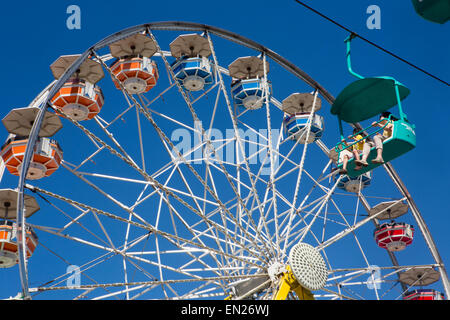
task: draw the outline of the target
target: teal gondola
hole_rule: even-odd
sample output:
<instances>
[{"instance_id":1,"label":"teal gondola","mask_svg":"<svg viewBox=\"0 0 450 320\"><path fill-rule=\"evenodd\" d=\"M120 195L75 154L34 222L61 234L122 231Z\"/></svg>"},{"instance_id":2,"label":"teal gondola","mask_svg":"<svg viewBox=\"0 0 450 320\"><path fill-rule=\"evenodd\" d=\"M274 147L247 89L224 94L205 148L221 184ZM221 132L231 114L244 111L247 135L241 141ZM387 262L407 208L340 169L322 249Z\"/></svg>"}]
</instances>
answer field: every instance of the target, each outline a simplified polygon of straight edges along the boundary
<instances>
[{"instance_id":1,"label":"teal gondola","mask_svg":"<svg viewBox=\"0 0 450 320\"><path fill-rule=\"evenodd\" d=\"M385 163L390 161L406 153L415 148L416 142L415 126L409 122L402 109L402 101L409 95L410 90L392 77L374 77L366 78L354 72L351 66L351 41L356 35L352 34L345 40L347 47L347 64L349 72L358 79L346 87L337 97L331 108L331 114L338 116L341 141L336 145L335 150L339 154L345 150L351 150L351 148L362 140L366 143L370 142L378 133L382 133L388 123L392 124L392 134L383 141L383 158ZM387 118L383 118L376 122L377 125L365 128L351 136L352 143L347 143L347 139L344 138L342 121L352 124L369 119L388 110L397 105L399 113L399 120L391 115ZM355 158L353 157L348 161L346 174L352 177L356 177L374 169L382 164L372 162L376 157L377 152L375 146L372 146L367 161L367 166L363 166L360 170L355 170ZM358 140L353 140L357 135L361 135L362 133L366 134ZM343 165L342 161L338 160L338 168L342 169Z\"/></svg>"},{"instance_id":2,"label":"teal gondola","mask_svg":"<svg viewBox=\"0 0 450 320\"><path fill-rule=\"evenodd\" d=\"M450 0L412 0L414 8L419 15L423 18L429 21L441 24L443 24L450 20Z\"/></svg>"}]
</instances>

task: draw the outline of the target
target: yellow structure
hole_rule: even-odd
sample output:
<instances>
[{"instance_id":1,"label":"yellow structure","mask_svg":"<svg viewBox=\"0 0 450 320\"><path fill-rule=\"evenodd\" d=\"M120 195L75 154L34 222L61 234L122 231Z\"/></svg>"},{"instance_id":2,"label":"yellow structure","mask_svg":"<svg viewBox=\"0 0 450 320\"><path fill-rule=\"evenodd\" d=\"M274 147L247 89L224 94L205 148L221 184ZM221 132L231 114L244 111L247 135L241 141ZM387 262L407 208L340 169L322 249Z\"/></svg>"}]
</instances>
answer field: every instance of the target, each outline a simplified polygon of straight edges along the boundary
<instances>
[{"instance_id":1,"label":"yellow structure","mask_svg":"<svg viewBox=\"0 0 450 320\"><path fill-rule=\"evenodd\" d=\"M280 284L277 292L275 296L274 300L285 300L290 292L294 291L300 300L314 300L313 294L307 289L301 286L296 279L289 266L287 266L287 272L283 274L280 280Z\"/></svg>"}]
</instances>

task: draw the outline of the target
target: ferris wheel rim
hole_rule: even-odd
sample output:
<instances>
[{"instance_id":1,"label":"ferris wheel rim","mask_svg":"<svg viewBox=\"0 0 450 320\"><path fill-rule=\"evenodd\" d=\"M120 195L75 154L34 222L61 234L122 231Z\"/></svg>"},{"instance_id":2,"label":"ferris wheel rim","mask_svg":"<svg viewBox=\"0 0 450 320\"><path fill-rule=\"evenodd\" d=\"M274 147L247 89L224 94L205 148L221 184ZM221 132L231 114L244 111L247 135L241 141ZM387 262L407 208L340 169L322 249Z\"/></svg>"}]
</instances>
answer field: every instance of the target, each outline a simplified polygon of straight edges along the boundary
<instances>
[{"instance_id":1,"label":"ferris wheel rim","mask_svg":"<svg viewBox=\"0 0 450 320\"><path fill-rule=\"evenodd\" d=\"M31 150L30 146L34 144L36 139L46 110L51 97L56 93L69 77L81 64L85 60L94 52L105 47L110 44L121 39L137 33L148 30L167 30L207 32L245 46L263 53L272 59L285 69L296 76L315 89L331 104L333 103L335 98L323 87L302 70L287 60L268 48L254 41L244 37L236 33L219 28L204 24L190 22L174 21L167 21L163 22L156 22L143 24L124 29L109 36L100 41L85 51L59 79L53 82L44 90L48 95L42 102L37 96L32 103L40 103L40 109L30 134L30 138L27 145L27 152L24 157L24 164L22 167L18 185L18 197L17 220L21 225L25 225L24 207L23 203L24 199L24 191L26 178L24 174L29 166L31 159ZM410 206L416 220L422 221L420 225L422 233L425 237L426 242L438 266L447 296L450 296L450 289L447 274L442 260L432 237L420 213L406 187L390 163L384 165L384 167L401 192L406 198ZM25 298L29 296L28 279L26 261L23 244L25 239L22 228L21 236L18 241L19 245L19 265L23 294ZM329 154L325 151L324 147L319 145L326 154L329 158Z\"/></svg>"}]
</instances>

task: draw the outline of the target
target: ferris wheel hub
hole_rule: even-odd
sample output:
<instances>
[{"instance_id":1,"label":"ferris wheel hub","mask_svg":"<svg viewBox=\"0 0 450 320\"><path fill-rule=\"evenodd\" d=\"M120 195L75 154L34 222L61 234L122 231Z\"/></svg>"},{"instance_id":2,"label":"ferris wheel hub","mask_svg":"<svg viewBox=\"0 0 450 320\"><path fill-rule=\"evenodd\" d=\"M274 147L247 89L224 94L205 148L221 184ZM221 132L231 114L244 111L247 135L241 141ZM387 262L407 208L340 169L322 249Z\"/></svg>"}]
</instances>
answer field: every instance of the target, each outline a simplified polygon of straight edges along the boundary
<instances>
[{"instance_id":1,"label":"ferris wheel hub","mask_svg":"<svg viewBox=\"0 0 450 320\"><path fill-rule=\"evenodd\" d=\"M325 262L319 251L307 243L297 243L291 250L289 256L289 264L296 279L301 286L310 290L319 290L323 288L327 280L328 273Z\"/></svg>"},{"instance_id":2,"label":"ferris wheel hub","mask_svg":"<svg viewBox=\"0 0 450 320\"><path fill-rule=\"evenodd\" d=\"M17 260L18 258L16 254L10 252L4 251L0 251L0 268L10 268L17 264Z\"/></svg>"},{"instance_id":3,"label":"ferris wheel hub","mask_svg":"<svg viewBox=\"0 0 450 320\"><path fill-rule=\"evenodd\" d=\"M269 266L269 267L267 270L267 272L272 282L275 283L279 280L280 275L287 272L287 270L286 265L279 262L276 262Z\"/></svg>"},{"instance_id":4,"label":"ferris wheel hub","mask_svg":"<svg viewBox=\"0 0 450 320\"><path fill-rule=\"evenodd\" d=\"M78 104L68 104L62 108L62 111L69 116L74 120L79 121L86 120L88 117L89 113L89 109L86 107L82 105Z\"/></svg>"},{"instance_id":5,"label":"ferris wheel hub","mask_svg":"<svg viewBox=\"0 0 450 320\"><path fill-rule=\"evenodd\" d=\"M129 93L133 94L137 94L145 92L146 88L147 88L147 84L145 80L138 78L130 78L124 81L124 86Z\"/></svg>"},{"instance_id":6,"label":"ferris wheel hub","mask_svg":"<svg viewBox=\"0 0 450 320\"><path fill-rule=\"evenodd\" d=\"M199 91L203 89L205 84L205 80L201 77L196 75L191 75L193 76L188 76L184 79L183 84L183 85L187 90L192 91Z\"/></svg>"}]
</instances>

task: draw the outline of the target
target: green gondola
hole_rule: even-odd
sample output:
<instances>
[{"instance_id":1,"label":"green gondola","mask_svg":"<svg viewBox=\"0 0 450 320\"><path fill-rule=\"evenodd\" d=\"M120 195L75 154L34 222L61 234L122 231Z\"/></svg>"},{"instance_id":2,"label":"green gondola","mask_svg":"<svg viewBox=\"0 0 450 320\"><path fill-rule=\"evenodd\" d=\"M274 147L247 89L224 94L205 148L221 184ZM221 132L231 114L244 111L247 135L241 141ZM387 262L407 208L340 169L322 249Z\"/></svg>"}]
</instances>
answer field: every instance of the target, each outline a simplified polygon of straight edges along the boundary
<instances>
[{"instance_id":1,"label":"green gondola","mask_svg":"<svg viewBox=\"0 0 450 320\"><path fill-rule=\"evenodd\" d=\"M342 142L345 141L342 125L342 121L349 123L357 123L371 118L382 113L397 105L399 110L399 119L391 117L387 120L393 124L392 135L383 141L383 158L384 162L388 162L398 157L415 148L416 144L415 126L408 121L405 114L403 113L401 101L405 99L410 93L409 89L391 77L377 77L365 78L353 71L351 67L351 49L350 44L355 35L352 35L345 40L347 47L347 63L349 72L359 79L346 87L338 96L332 106L331 113L338 117L339 123L341 142L334 148L339 155L345 149L349 149L362 139L346 145ZM356 177L364 173L372 170L381 165L380 163L373 163L372 161L376 156L376 148L372 146L367 160L368 166L363 167L359 170L355 170L355 161L354 156L349 160L347 166L347 174L351 177ZM351 136L351 139L364 131L369 135L363 138L370 141L377 133L382 133L387 123L382 127L376 127L370 126ZM342 169L343 163L338 160L338 168ZM381 119L376 123L380 123L387 119Z\"/></svg>"},{"instance_id":2,"label":"green gondola","mask_svg":"<svg viewBox=\"0 0 450 320\"><path fill-rule=\"evenodd\" d=\"M443 24L450 20L450 0L413 0L413 5L416 11L420 16L429 21L435 22L441 24Z\"/></svg>"}]
</instances>

